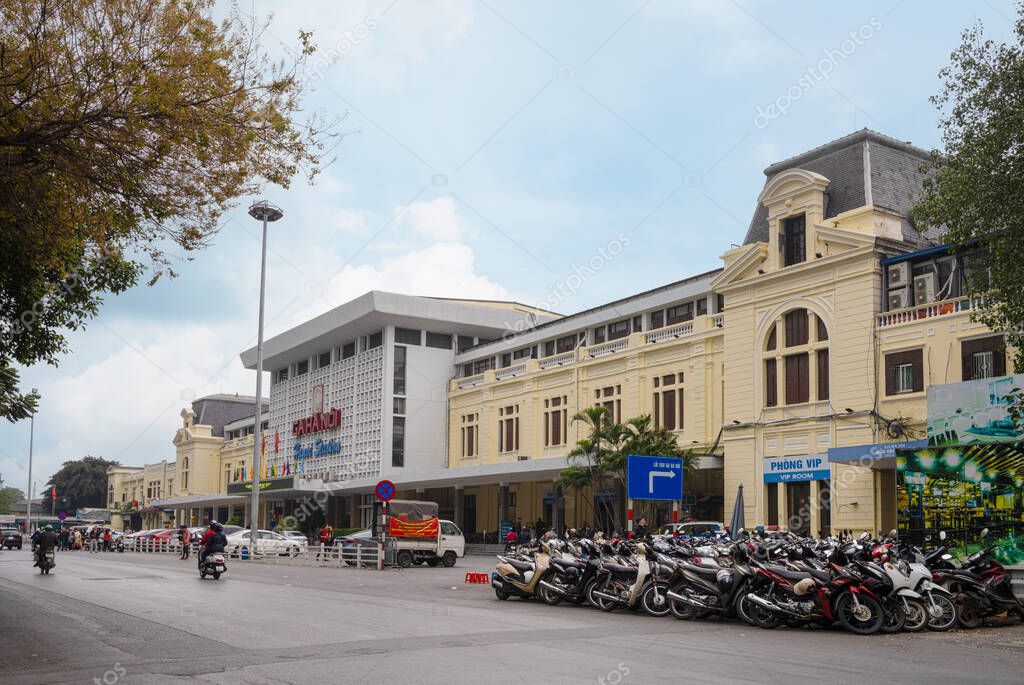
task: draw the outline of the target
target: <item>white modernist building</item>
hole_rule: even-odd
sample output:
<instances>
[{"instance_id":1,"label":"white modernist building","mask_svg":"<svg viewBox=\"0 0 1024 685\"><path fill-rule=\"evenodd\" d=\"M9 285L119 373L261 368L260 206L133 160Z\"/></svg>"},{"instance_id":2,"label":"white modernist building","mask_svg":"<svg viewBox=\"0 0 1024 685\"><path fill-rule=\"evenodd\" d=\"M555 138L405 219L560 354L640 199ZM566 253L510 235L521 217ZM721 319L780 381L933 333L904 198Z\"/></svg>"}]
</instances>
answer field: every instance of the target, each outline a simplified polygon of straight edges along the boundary
<instances>
[{"instance_id":1,"label":"white modernist building","mask_svg":"<svg viewBox=\"0 0 1024 685\"><path fill-rule=\"evenodd\" d=\"M411 471L435 470L447 466L447 385L453 374L456 355L474 346L556 319L559 315L511 302L432 298L373 291L267 340L264 344L264 370L270 373L270 414L264 452L270 478L293 475L330 482L396 477ZM246 368L255 369L256 351L254 347L240 354Z\"/></svg>"}]
</instances>

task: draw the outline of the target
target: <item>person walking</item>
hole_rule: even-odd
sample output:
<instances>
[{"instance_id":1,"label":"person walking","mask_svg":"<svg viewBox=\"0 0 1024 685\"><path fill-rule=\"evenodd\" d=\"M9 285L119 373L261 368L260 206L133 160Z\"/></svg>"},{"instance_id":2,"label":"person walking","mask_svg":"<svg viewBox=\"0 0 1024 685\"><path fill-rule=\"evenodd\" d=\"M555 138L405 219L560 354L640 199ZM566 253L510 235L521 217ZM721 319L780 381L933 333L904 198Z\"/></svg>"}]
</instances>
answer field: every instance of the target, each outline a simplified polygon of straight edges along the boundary
<instances>
[{"instance_id":1,"label":"person walking","mask_svg":"<svg viewBox=\"0 0 1024 685\"><path fill-rule=\"evenodd\" d=\"M105 528L103 534L103 550L108 552L112 550L112 536L111 532L109 528Z\"/></svg>"},{"instance_id":2,"label":"person walking","mask_svg":"<svg viewBox=\"0 0 1024 685\"><path fill-rule=\"evenodd\" d=\"M100 534L98 526L94 526L90 532L90 553L98 553L99 549L99 544Z\"/></svg>"}]
</instances>

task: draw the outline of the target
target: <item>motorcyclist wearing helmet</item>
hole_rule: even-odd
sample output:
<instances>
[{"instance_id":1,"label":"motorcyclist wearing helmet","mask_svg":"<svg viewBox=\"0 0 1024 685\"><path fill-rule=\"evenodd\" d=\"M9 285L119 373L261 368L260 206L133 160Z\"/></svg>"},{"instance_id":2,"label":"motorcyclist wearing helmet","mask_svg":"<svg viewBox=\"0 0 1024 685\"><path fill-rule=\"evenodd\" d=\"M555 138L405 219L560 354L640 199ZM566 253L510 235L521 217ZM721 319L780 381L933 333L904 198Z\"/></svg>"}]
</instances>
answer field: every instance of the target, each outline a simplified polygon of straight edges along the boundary
<instances>
[{"instance_id":1,"label":"motorcyclist wearing helmet","mask_svg":"<svg viewBox=\"0 0 1024 685\"><path fill-rule=\"evenodd\" d=\"M206 557L212 553L222 553L225 549L227 543L227 539L223 532L223 527L218 521L212 521L209 526L208 530L204 533L199 545L200 549L198 557L198 562L200 569Z\"/></svg>"},{"instance_id":2,"label":"motorcyclist wearing helmet","mask_svg":"<svg viewBox=\"0 0 1024 685\"><path fill-rule=\"evenodd\" d=\"M45 553L55 548L57 541L57 536L53 531L53 527L47 524L39 534L36 540L36 545L34 561L34 566L39 566L39 563Z\"/></svg>"}]
</instances>

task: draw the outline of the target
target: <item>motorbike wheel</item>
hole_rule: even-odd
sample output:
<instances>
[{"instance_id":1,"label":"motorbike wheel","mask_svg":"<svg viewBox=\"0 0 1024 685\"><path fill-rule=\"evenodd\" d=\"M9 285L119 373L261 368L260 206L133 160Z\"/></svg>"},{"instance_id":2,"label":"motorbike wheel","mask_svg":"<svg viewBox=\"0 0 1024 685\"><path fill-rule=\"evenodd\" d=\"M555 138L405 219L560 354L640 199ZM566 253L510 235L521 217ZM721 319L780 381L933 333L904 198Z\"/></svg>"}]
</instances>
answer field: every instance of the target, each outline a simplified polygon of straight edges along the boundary
<instances>
[{"instance_id":1,"label":"motorbike wheel","mask_svg":"<svg viewBox=\"0 0 1024 685\"><path fill-rule=\"evenodd\" d=\"M583 595L587 604L598 609L597 598L593 596L593 590L596 588L597 582L593 580L587 584L584 590Z\"/></svg>"},{"instance_id":2,"label":"motorbike wheel","mask_svg":"<svg viewBox=\"0 0 1024 685\"><path fill-rule=\"evenodd\" d=\"M611 612L616 607L616 603L612 600L597 596L596 591L606 591L610 589L611 581L607 581L602 584L595 584L592 589L591 592L592 601L596 607L605 612Z\"/></svg>"},{"instance_id":3,"label":"motorbike wheel","mask_svg":"<svg viewBox=\"0 0 1024 685\"><path fill-rule=\"evenodd\" d=\"M883 609L880 603L872 597L864 595L858 597L859 607L854 602L853 593L847 591L837 600L835 610L841 624L846 630L859 635L868 635L878 632L884 623L885 617Z\"/></svg>"},{"instance_id":4,"label":"motorbike wheel","mask_svg":"<svg viewBox=\"0 0 1024 685\"><path fill-rule=\"evenodd\" d=\"M906 615L903 630L907 632L919 632L923 630L927 627L929 614L924 602L915 598L906 598L906 605L904 609Z\"/></svg>"},{"instance_id":5,"label":"motorbike wheel","mask_svg":"<svg viewBox=\"0 0 1024 685\"><path fill-rule=\"evenodd\" d=\"M957 622L958 616L957 605L947 596L942 594L934 593L931 596L931 601L941 610L941 614L937 615L932 615L929 611L929 607L926 603L926 612L928 612L927 629L933 631L945 631L951 629Z\"/></svg>"},{"instance_id":6,"label":"motorbike wheel","mask_svg":"<svg viewBox=\"0 0 1024 685\"><path fill-rule=\"evenodd\" d=\"M643 591L640 602L645 612L652 616L659 617L667 616L671 610L666 588L660 588L652 584Z\"/></svg>"},{"instance_id":7,"label":"motorbike wheel","mask_svg":"<svg viewBox=\"0 0 1024 685\"><path fill-rule=\"evenodd\" d=\"M742 613L747 616L752 625L765 629L773 629L779 626L782 622L782 618L774 612L758 605L748 600L745 594L741 600L743 603L743 608Z\"/></svg>"},{"instance_id":8,"label":"motorbike wheel","mask_svg":"<svg viewBox=\"0 0 1024 685\"><path fill-rule=\"evenodd\" d=\"M755 625L748 612L747 608L749 603L746 599L748 592L739 591L736 595L733 601L733 608L736 615L740 620L748 624Z\"/></svg>"},{"instance_id":9,"label":"motorbike wheel","mask_svg":"<svg viewBox=\"0 0 1024 685\"><path fill-rule=\"evenodd\" d=\"M957 621L962 628L969 629L975 629L981 625L983 617L979 611L973 607L965 603L961 603L957 608Z\"/></svg>"},{"instance_id":10,"label":"motorbike wheel","mask_svg":"<svg viewBox=\"0 0 1024 685\"><path fill-rule=\"evenodd\" d=\"M201 579L205 579L206 575L205 571L200 571L200 577Z\"/></svg>"},{"instance_id":11,"label":"motorbike wheel","mask_svg":"<svg viewBox=\"0 0 1024 685\"><path fill-rule=\"evenodd\" d=\"M698 608L675 599L669 598L669 608L670 612L676 619L683 620L695 620L700 618L701 613Z\"/></svg>"},{"instance_id":12,"label":"motorbike wheel","mask_svg":"<svg viewBox=\"0 0 1024 685\"><path fill-rule=\"evenodd\" d=\"M902 631L906 622L906 612L901 602L894 598L882 602L883 613L884 619L880 631L887 634L893 634Z\"/></svg>"},{"instance_id":13,"label":"motorbike wheel","mask_svg":"<svg viewBox=\"0 0 1024 685\"><path fill-rule=\"evenodd\" d=\"M538 594L543 601L550 606L554 606L562 602L563 596L557 592L546 587L542 586L538 590Z\"/></svg>"},{"instance_id":14,"label":"motorbike wheel","mask_svg":"<svg viewBox=\"0 0 1024 685\"><path fill-rule=\"evenodd\" d=\"M218 572L214 572L212 575L214 580L219 580L220 576L220 573Z\"/></svg>"},{"instance_id":15,"label":"motorbike wheel","mask_svg":"<svg viewBox=\"0 0 1024 685\"><path fill-rule=\"evenodd\" d=\"M495 588L495 594L497 599L503 601L507 600L509 598L509 594L503 590L499 588Z\"/></svg>"}]
</instances>

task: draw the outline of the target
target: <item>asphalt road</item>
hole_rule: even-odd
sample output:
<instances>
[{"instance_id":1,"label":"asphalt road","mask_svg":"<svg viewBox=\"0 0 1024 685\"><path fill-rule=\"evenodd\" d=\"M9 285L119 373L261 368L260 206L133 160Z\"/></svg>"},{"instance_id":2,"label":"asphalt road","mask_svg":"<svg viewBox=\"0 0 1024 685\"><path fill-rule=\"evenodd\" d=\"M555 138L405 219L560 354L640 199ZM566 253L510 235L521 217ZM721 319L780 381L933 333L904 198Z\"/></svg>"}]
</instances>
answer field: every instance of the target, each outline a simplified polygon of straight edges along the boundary
<instances>
[{"instance_id":1,"label":"asphalt road","mask_svg":"<svg viewBox=\"0 0 1024 685\"><path fill-rule=\"evenodd\" d=\"M1021 683L1024 666L1024 626L1011 625L966 632L860 637L829 629L763 630L721 621L684 622L619 611L610 614L575 606L548 607L539 602L497 601L488 585L465 585L466 571L490 571L491 558L469 556L452 569L419 567L384 572L231 562L226 578L200 580L192 563L158 555L59 553L53 576L40 576L26 551L0 551L0 681L6 685L49 683L163 684L168 683L487 683L608 683L612 685L668 682L753 683Z\"/></svg>"}]
</instances>

